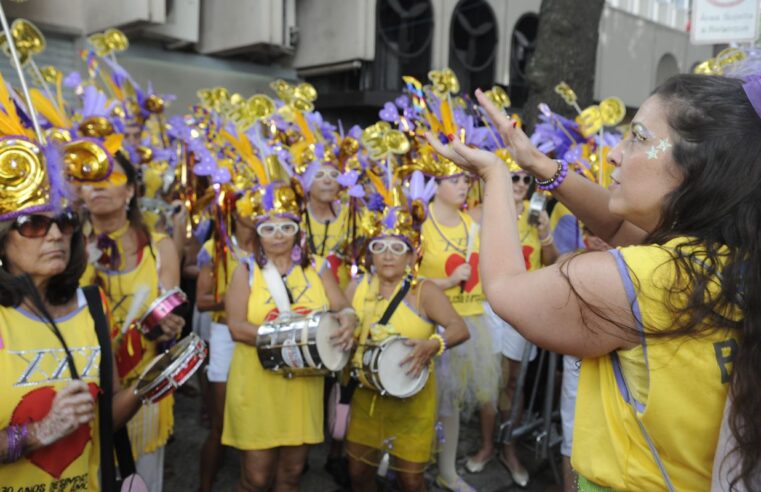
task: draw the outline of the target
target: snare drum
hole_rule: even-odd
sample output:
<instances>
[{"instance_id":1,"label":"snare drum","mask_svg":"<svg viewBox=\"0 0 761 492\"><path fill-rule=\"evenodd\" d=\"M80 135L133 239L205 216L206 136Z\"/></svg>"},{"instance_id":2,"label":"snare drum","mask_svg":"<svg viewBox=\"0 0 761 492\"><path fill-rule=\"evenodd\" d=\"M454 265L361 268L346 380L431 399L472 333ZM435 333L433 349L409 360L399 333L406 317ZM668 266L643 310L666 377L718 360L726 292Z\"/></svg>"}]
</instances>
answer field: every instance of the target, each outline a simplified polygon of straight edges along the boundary
<instances>
[{"instance_id":1,"label":"snare drum","mask_svg":"<svg viewBox=\"0 0 761 492\"><path fill-rule=\"evenodd\" d=\"M192 333L170 349L157 357L148 365L139 378L135 393L143 402L156 403L172 393L189 379L201 365L206 356L206 348L204 342L196 335Z\"/></svg>"},{"instance_id":2,"label":"snare drum","mask_svg":"<svg viewBox=\"0 0 761 492\"><path fill-rule=\"evenodd\" d=\"M405 344L408 339L398 336L390 336L380 342L369 345L365 348L362 358L362 367L354 367L354 373L362 385L380 392L382 396L387 394L399 398L408 398L415 395L424 388L429 376L429 370L426 366L416 378L407 374L408 367L400 367L400 362L406 358L413 352L414 348Z\"/></svg>"},{"instance_id":3,"label":"snare drum","mask_svg":"<svg viewBox=\"0 0 761 492\"><path fill-rule=\"evenodd\" d=\"M152 303L142 318L138 321L138 328L148 340L154 340L158 338L163 334L159 323L170 314L174 314L181 317L184 317L188 308L188 302L187 297L183 291L178 288L173 288L166 292Z\"/></svg>"},{"instance_id":4,"label":"snare drum","mask_svg":"<svg viewBox=\"0 0 761 492\"><path fill-rule=\"evenodd\" d=\"M257 351L261 365L266 369L282 373L287 376L318 376L342 370L348 362L350 354L333 345L331 338L339 328L339 323L333 314L326 312L316 312L304 317L294 313L283 313L276 320L260 325L257 335Z\"/></svg>"}]
</instances>

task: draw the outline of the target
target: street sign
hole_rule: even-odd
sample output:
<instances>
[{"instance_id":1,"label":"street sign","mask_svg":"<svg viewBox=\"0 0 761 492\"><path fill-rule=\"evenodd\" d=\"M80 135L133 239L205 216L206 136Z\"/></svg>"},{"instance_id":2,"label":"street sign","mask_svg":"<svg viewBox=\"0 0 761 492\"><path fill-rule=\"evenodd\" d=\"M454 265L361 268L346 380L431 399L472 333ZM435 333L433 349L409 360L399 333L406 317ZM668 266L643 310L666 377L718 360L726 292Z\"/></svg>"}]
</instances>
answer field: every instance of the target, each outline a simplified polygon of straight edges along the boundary
<instances>
[{"instance_id":1,"label":"street sign","mask_svg":"<svg viewBox=\"0 0 761 492\"><path fill-rule=\"evenodd\" d=\"M692 0L691 40L692 44L715 44L735 42L751 42L756 40L758 36L759 22L761 7L761 0Z\"/></svg>"}]
</instances>

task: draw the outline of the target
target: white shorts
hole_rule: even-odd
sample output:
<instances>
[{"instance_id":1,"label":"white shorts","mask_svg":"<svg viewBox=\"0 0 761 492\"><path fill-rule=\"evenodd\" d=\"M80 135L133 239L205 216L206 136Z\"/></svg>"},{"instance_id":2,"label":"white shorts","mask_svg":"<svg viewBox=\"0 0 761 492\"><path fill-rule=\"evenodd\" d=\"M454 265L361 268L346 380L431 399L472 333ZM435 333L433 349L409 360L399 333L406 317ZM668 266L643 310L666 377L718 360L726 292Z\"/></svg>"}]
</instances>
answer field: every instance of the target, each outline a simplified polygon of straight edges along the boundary
<instances>
[{"instance_id":1,"label":"white shorts","mask_svg":"<svg viewBox=\"0 0 761 492\"><path fill-rule=\"evenodd\" d=\"M563 436L562 434L561 454L567 457L571 456L576 398L578 386L580 369L580 360L573 356L563 355L563 371L560 407Z\"/></svg>"},{"instance_id":2,"label":"white shorts","mask_svg":"<svg viewBox=\"0 0 761 492\"><path fill-rule=\"evenodd\" d=\"M227 325L211 322L211 336L209 342L209 362L207 370L207 377L210 382L227 382L232 357L235 345Z\"/></svg>"},{"instance_id":3,"label":"white shorts","mask_svg":"<svg viewBox=\"0 0 761 492\"><path fill-rule=\"evenodd\" d=\"M523 356L524 349L530 343L508 323L498 316L487 302L484 302L484 314L489 320L490 324L499 327L497 336L495 337L501 350L502 355L507 358L514 361L521 361ZM530 360L534 360L537 355L537 350L535 346L531 347Z\"/></svg>"},{"instance_id":4,"label":"white shorts","mask_svg":"<svg viewBox=\"0 0 761 492\"><path fill-rule=\"evenodd\" d=\"M202 339L207 342L210 340L210 333L211 317L209 312L199 312L194 305L194 309L192 321L192 331Z\"/></svg>"}]
</instances>

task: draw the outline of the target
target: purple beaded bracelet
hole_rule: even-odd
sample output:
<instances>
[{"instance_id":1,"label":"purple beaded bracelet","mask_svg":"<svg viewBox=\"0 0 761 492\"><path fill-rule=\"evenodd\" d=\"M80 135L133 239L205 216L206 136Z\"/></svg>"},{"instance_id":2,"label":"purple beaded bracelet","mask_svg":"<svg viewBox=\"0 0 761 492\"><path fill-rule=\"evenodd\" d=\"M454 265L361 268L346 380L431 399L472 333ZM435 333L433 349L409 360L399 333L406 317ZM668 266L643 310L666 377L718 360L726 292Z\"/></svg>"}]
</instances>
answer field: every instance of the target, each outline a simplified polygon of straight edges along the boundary
<instances>
[{"instance_id":1,"label":"purple beaded bracelet","mask_svg":"<svg viewBox=\"0 0 761 492\"><path fill-rule=\"evenodd\" d=\"M550 178L546 180L536 180L537 187L541 190L546 191L551 191L559 187L566 178L568 171L568 165L566 161L559 159L555 161L558 163L558 168L555 174Z\"/></svg>"},{"instance_id":2,"label":"purple beaded bracelet","mask_svg":"<svg viewBox=\"0 0 761 492\"><path fill-rule=\"evenodd\" d=\"M24 443L26 439L28 431L27 424L20 425L22 426L14 425L10 426L6 429L7 443L6 462L10 463L18 461L21 457L23 453Z\"/></svg>"}]
</instances>

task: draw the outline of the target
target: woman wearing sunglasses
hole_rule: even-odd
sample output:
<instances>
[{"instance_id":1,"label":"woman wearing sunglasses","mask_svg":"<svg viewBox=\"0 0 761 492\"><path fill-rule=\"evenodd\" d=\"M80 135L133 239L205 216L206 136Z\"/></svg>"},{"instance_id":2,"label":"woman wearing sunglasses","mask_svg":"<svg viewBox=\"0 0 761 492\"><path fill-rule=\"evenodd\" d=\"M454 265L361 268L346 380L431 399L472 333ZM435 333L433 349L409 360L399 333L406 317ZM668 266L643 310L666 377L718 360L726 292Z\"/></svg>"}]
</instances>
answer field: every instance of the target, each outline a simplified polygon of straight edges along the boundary
<instances>
[{"instance_id":1,"label":"woman wearing sunglasses","mask_svg":"<svg viewBox=\"0 0 761 492\"><path fill-rule=\"evenodd\" d=\"M225 308L228 325L235 344L227 385L222 443L242 450L242 469L239 490L263 491L272 488L282 491L297 491L310 446L323 441L323 377L287 377L262 367L256 347L259 326L278 317L282 307L302 316L321 310L337 312L341 330L333 339L334 344L347 351L351 349L356 316L323 259L310 257L299 222L303 199L298 189L279 181L248 192L238 201L237 208L242 216L251 218L256 224L253 259L235 270L225 298Z\"/></svg>"},{"instance_id":2,"label":"woman wearing sunglasses","mask_svg":"<svg viewBox=\"0 0 761 492\"><path fill-rule=\"evenodd\" d=\"M234 211L232 234L229 239L229 244L224 244L225 239L215 237L205 242L198 256L199 273L196 296L198 310L202 312L210 312L212 321L209 343L209 363L206 375L211 386L210 403L210 431L202 447L200 463L200 491L213 491L213 483L221 460L222 448L221 442L227 382L235 344L231 336L225 315L225 294L237 266L251 256L255 249L256 226L252 220Z\"/></svg>"},{"instance_id":3,"label":"woman wearing sunglasses","mask_svg":"<svg viewBox=\"0 0 761 492\"><path fill-rule=\"evenodd\" d=\"M408 358L401 363L398 370L417 377L425 367L430 366L434 357L468 339L468 330L462 318L455 310L442 290L431 281L413 282L412 271L416 259L415 246L419 246L419 232L409 226L404 217L407 211L391 210L380 222L377 235L369 241L367 257L371 272L351 282L348 294L352 296L354 308L361 317L361 325L358 334L367 333L367 341L377 343L389 336L398 335L409 339L407 343L415 349ZM389 468L396 470L400 488L405 491L421 491L426 489L423 473L432 458L436 435L436 377L431 373L422 391L403 399L380 394L372 389L361 387L354 392L351 402L351 416L346 441L352 489L358 491L376 491L375 473L386 452L390 456ZM399 294L404 296L394 309L392 305ZM398 219L394 225L389 227L389 215ZM437 334L436 325L443 327L443 331ZM383 318L388 318L386 325L379 325ZM405 283L412 285L405 293ZM393 309L389 318L387 309Z\"/></svg>"},{"instance_id":4,"label":"woman wearing sunglasses","mask_svg":"<svg viewBox=\"0 0 761 492\"><path fill-rule=\"evenodd\" d=\"M0 192L0 395L0 483L15 490L32 490L47 485L50 490L76 488L91 490L110 490L110 485L100 484L101 455L111 460L112 453L98 453L103 415L98 418L102 367L115 362L101 360L101 349L94 319L88 307L88 298L78 284L86 263L84 240L76 214L53 201L51 190L63 177L51 184L36 182L35 176L45 178L45 169L38 173L40 162L24 162L25 152L3 155L9 144L5 139L0 154L0 160L13 159L18 166L6 168ZM120 428L138 410L140 403L132 388L122 389L114 371L112 387L113 428ZM90 301L94 309L104 309L106 299L96 294ZM14 168L27 171L20 181L9 175ZM102 325L102 337L107 340L108 327Z\"/></svg>"},{"instance_id":5,"label":"woman wearing sunglasses","mask_svg":"<svg viewBox=\"0 0 761 492\"><path fill-rule=\"evenodd\" d=\"M334 165L327 163L318 164L312 171L305 173L304 179L308 198L307 205L302 223L306 233L309 247L313 254L324 258L328 261L328 265L342 289L348 285L349 279L349 270L338 251L346 237L348 225L348 207L342 205L339 199L341 188L338 182L341 173Z\"/></svg>"},{"instance_id":6,"label":"woman wearing sunglasses","mask_svg":"<svg viewBox=\"0 0 761 492\"><path fill-rule=\"evenodd\" d=\"M121 178L100 186L81 186L81 196L92 231L87 240L88 268L82 278L82 284L98 284L105 292L112 310L114 323L113 340L118 373L123 385L129 385L136 380L159 351L159 344L176 339L184 325L184 319L171 313L161 321L162 336L154 341L148 340L137 328L136 323L145 313L148 308L164 291L178 286L180 278L178 255L171 239L163 235L150 233L143 223L138 203L138 183L135 168L123 153L117 151L114 164L114 175ZM138 472L145 480L151 491L160 491L163 483L164 448L173 427L173 397L169 396L155 405L144 407L128 425L131 444L137 456L136 464Z\"/></svg>"}]
</instances>

